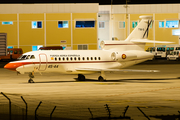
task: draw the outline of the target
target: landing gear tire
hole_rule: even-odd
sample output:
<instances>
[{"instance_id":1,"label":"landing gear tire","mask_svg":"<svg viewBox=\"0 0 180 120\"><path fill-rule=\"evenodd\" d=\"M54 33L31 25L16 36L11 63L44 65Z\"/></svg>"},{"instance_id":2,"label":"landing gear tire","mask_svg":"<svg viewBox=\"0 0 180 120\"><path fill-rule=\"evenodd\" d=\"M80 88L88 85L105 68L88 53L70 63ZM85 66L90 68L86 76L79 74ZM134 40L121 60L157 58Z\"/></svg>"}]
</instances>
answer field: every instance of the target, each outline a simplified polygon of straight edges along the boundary
<instances>
[{"instance_id":1,"label":"landing gear tire","mask_svg":"<svg viewBox=\"0 0 180 120\"><path fill-rule=\"evenodd\" d=\"M78 80L81 81L85 81L85 76L81 74L78 74Z\"/></svg>"},{"instance_id":2,"label":"landing gear tire","mask_svg":"<svg viewBox=\"0 0 180 120\"><path fill-rule=\"evenodd\" d=\"M34 82L31 78L30 80L29 78L28 83L34 83Z\"/></svg>"},{"instance_id":3,"label":"landing gear tire","mask_svg":"<svg viewBox=\"0 0 180 120\"><path fill-rule=\"evenodd\" d=\"M99 76L98 79L98 81L102 81L100 82L106 81L102 76Z\"/></svg>"},{"instance_id":4,"label":"landing gear tire","mask_svg":"<svg viewBox=\"0 0 180 120\"><path fill-rule=\"evenodd\" d=\"M34 72L30 72L29 74L30 80L29 78L28 83L34 83L33 79L31 78L34 78Z\"/></svg>"}]
</instances>

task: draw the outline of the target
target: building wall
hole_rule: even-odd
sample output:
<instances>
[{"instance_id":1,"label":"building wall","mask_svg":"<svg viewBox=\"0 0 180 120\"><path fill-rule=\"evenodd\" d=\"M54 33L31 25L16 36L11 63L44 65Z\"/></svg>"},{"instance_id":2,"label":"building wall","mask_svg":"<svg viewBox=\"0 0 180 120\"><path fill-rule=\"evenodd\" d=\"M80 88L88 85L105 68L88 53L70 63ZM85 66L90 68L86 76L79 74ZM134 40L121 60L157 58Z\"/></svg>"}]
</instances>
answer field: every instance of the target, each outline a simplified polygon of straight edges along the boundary
<instances>
[{"instance_id":1,"label":"building wall","mask_svg":"<svg viewBox=\"0 0 180 120\"><path fill-rule=\"evenodd\" d=\"M100 13L102 14L98 14L98 22L104 22L104 28L99 28L99 23L98 26L98 42L99 48L98 46L99 50L101 47L100 46L100 42L105 40L109 40L110 36L110 32L111 32L109 27L110 25L110 17L109 13Z\"/></svg>"},{"instance_id":2,"label":"building wall","mask_svg":"<svg viewBox=\"0 0 180 120\"><path fill-rule=\"evenodd\" d=\"M175 44L180 44L179 40L179 36L172 36L172 29L180 29L178 28L159 28L159 21L174 20L180 20L180 4L173 4L153 5L128 5L127 10L124 5L113 5L112 7L109 5L87 4L2 4L0 7L0 22L7 21L13 21L13 25L4 25L0 24L0 33L7 33L7 42L8 46L18 47L23 48L24 52L31 51L33 45L41 45L45 46L64 45L72 49L78 49L78 44L84 44L88 45L88 49L97 49L99 45L101 40L111 40L113 36L120 40L124 40L129 34L133 29L132 26L132 21L139 21L139 15L152 15L154 20L153 27L149 29L149 35L148 39L154 40L167 41L171 41ZM95 20L95 28L75 28L75 20ZM32 29L32 21L42 21L42 28L36 29ZM69 25L68 28L57 28L58 21L68 21ZM105 29L98 29L98 21L105 21ZM125 21L125 28L119 30L119 21ZM153 46L160 45L158 44L147 44L146 47ZM98 17L98 13L102 17ZM60 41L65 41L63 43Z\"/></svg>"},{"instance_id":3,"label":"building wall","mask_svg":"<svg viewBox=\"0 0 180 120\"><path fill-rule=\"evenodd\" d=\"M132 22L135 21L140 21L139 16L144 15L149 15L153 16L153 23L152 28L149 29L149 34L148 39L152 40L163 41L169 41L174 42L173 44L180 44L179 36L173 36L172 34L172 30L180 28L180 26L179 24L179 28L169 28L163 27L165 28L159 28L159 21L164 21L165 24L164 25L165 27L166 21L167 20L180 20L180 4L151 4L145 5L147 4L141 5L143 4L139 5L128 5L127 10L126 7L123 5L111 5L113 6L107 5L100 5L99 10L99 14L103 13L104 12L108 12L109 14L109 16L113 16L113 19L109 19L109 22L112 22L112 24L110 24L109 29L111 30L112 34L110 34L110 39L111 41L112 37L117 37L118 40L125 39L126 39L129 34L135 29L133 28L132 27ZM125 29L118 29L118 21L123 21L121 20L125 21ZM160 45L162 44L146 44L145 50L146 49L149 47ZM100 30L99 29L99 34L102 34ZM128 18L126 16L127 14Z\"/></svg>"},{"instance_id":4,"label":"building wall","mask_svg":"<svg viewBox=\"0 0 180 120\"><path fill-rule=\"evenodd\" d=\"M0 33L7 33L7 46L10 46L22 48L24 52L32 51L32 46L36 45L51 46L58 46L60 45L65 46L71 49L78 49L78 44L84 44L88 45L88 49L97 49L97 43L98 39L97 34L97 26L98 22L97 18L98 8L98 3L94 4L6 4L0 5ZM95 28L76 28L75 25L76 20L95 20ZM32 21L42 21L42 28L35 28L37 29L32 28ZM58 28L58 21L68 21L68 28ZM7 22L12 21L14 25L2 25L1 22Z\"/></svg>"},{"instance_id":5,"label":"building wall","mask_svg":"<svg viewBox=\"0 0 180 120\"><path fill-rule=\"evenodd\" d=\"M46 44L47 46L60 45L68 45L66 46L71 47L71 13L47 13L46 16ZM58 28L58 21L68 21L69 25L68 23L68 28ZM66 43L61 43L61 41L66 41Z\"/></svg>"},{"instance_id":6,"label":"building wall","mask_svg":"<svg viewBox=\"0 0 180 120\"><path fill-rule=\"evenodd\" d=\"M172 20L179 20L178 15L178 13L164 13L162 14L159 13L155 14L155 20L156 18L155 25L155 40L164 41L168 41L175 42L172 44L179 44L179 37L177 36L173 36L172 34L172 30L176 29L180 29L178 28L169 28L163 27L165 28L159 28L159 21ZM154 44L157 45L162 45L160 44Z\"/></svg>"},{"instance_id":7,"label":"building wall","mask_svg":"<svg viewBox=\"0 0 180 120\"><path fill-rule=\"evenodd\" d=\"M17 35L17 15L15 14L0 14L0 22L5 21L13 21L13 25L4 25L0 24L0 33L7 33L7 45L9 45L14 46L18 44Z\"/></svg>"},{"instance_id":8,"label":"building wall","mask_svg":"<svg viewBox=\"0 0 180 120\"><path fill-rule=\"evenodd\" d=\"M79 44L87 44L89 49L97 49L97 28L98 30L97 23L98 25L97 18L97 14L95 13L73 13L72 16L73 25L72 23L73 37L73 45L77 46ZM75 21L77 20L93 20L97 21L95 23L95 27L93 28L75 28Z\"/></svg>"},{"instance_id":9,"label":"building wall","mask_svg":"<svg viewBox=\"0 0 180 120\"><path fill-rule=\"evenodd\" d=\"M113 30L113 34L112 32L113 36L114 37L118 40L124 40L126 37L126 26L127 28L126 14L113 14L112 17L113 21L112 19L113 25L113 29L112 27ZM119 23L120 21L125 22L125 28L119 28Z\"/></svg>"}]
</instances>

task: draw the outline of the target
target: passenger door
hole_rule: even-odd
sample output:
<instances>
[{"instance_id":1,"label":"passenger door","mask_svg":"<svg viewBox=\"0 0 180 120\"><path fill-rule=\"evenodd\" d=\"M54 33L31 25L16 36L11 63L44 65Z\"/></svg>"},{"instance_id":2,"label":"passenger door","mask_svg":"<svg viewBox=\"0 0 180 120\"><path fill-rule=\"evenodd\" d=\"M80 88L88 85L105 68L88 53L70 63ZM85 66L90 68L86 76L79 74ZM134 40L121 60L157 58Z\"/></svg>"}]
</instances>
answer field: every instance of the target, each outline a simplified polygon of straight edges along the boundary
<instances>
[{"instance_id":1,"label":"passenger door","mask_svg":"<svg viewBox=\"0 0 180 120\"><path fill-rule=\"evenodd\" d=\"M39 54L39 71L45 71L47 67L47 55L43 53L41 54Z\"/></svg>"}]
</instances>

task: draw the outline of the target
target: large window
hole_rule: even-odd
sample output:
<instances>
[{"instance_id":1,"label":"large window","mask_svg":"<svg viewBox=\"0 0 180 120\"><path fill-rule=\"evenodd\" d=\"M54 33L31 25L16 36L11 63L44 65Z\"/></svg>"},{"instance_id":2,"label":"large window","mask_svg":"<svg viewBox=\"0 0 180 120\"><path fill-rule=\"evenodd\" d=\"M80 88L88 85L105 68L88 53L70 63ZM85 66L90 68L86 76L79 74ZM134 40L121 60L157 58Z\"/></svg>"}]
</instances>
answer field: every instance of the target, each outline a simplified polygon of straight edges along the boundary
<instances>
[{"instance_id":1,"label":"large window","mask_svg":"<svg viewBox=\"0 0 180 120\"><path fill-rule=\"evenodd\" d=\"M38 45L36 46L32 46L32 51L36 51L41 47L43 47L43 45Z\"/></svg>"},{"instance_id":2,"label":"large window","mask_svg":"<svg viewBox=\"0 0 180 120\"><path fill-rule=\"evenodd\" d=\"M8 49L12 49L14 47L12 46L7 46Z\"/></svg>"},{"instance_id":3,"label":"large window","mask_svg":"<svg viewBox=\"0 0 180 120\"><path fill-rule=\"evenodd\" d=\"M164 21L159 21L159 28L164 28Z\"/></svg>"},{"instance_id":4,"label":"large window","mask_svg":"<svg viewBox=\"0 0 180 120\"><path fill-rule=\"evenodd\" d=\"M135 21L133 22L132 23L132 28L134 28L139 24L137 23L139 22Z\"/></svg>"},{"instance_id":5,"label":"large window","mask_svg":"<svg viewBox=\"0 0 180 120\"><path fill-rule=\"evenodd\" d=\"M178 28L179 22L179 20L167 20L166 23L166 28Z\"/></svg>"},{"instance_id":6,"label":"large window","mask_svg":"<svg viewBox=\"0 0 180 120\"><path fill-rule=\"evenodd\" d=\"M176 30L172 30L172 35L180 36L180 29L174 29Z\"/></svg>"},{"instance_id":7,"label":"large window","mask_svg":"<svg viewBox=\"0 0 180 120\"><path fill-rule=\"evenodd\" d=\"M87 50L88 48L88 46L86 45L78 45L78 50Z\"/></svg>"},{"instance_id":8,"label":"large window","mask_svg":"<svg viewBox=\"0 0 180 120\"><path fill-rule=\"evenodd\" d=\"M2 22L2 25L12 25L14 23L11 21L5 21L7 22Z\"/></svg>"},{"instance_id":9,"label":"large window","mask_svg":"<svg viewBox=\"0 0 180 120\"><path fill-rule=\"evenodd\" d=\"M152 28L153 22L151 22L150 27L151 28Z\"/></svg>"},{"instance_id":10,"label":"large window","mask_svg":"<svg viewBox=\"0 0 180 120\"><path fill-rule=\"evenodd\" d=\"M58 21L58 28L68 28L68 21Z\"/></svg>"},{"instance_id":11,"label":"large window","mask_svg":"<svg viewBox=\"0 0 180 120\"><path fill-rule=\"evenodd\" d=\"M125 28L125 22L123 21L119 21L119 28Z\"/></svg>"},{"instance_id":12,"label":"large window","mask_svg":"<svg viewBox=\"0 0 180 120\"><path fill-rule=\"evenodd\" d=\"M42 28L42 21L32 21L32 28Z\"/></svg>"},{"instance_id":13,"label":"large window","mask_svg":"<svg viewBox=\"0 0 180 120\"><path fill-rule=\"evenodd\" d=\"M95 27L95 21L76 21L76 23L75 27L78 28L91 28Z\"/></svg>"},{"instance_id":14,"label":"large window","mask_svg":"<svg viewBox=\"0 0 180 120\"><path fill-rule=\"evenodd\" d=\"M99 24L99 28L105 28L105 22L104 21L100 21Z\"/></svg>"}]
</instances>

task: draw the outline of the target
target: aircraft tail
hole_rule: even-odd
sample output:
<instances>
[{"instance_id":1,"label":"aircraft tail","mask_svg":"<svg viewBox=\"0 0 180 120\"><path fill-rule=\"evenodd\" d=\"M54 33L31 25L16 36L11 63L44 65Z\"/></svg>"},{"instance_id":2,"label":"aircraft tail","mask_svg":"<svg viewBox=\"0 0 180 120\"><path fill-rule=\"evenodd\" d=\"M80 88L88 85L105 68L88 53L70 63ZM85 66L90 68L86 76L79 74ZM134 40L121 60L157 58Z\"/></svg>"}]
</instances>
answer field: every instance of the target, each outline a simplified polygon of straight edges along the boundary
<instances>
[{"instance_id":1,"label":"aircraft tail","mask_svg":"<svg viewBox=\"0 0 180 120\"><path fill-rule=\"evenodd\" d=\"M152 16L139 16L141 17L138 17L142 19L138 25L136 27L127 38L125 41L130 41L134 39L146 39L148 37L148 33L150 25L152 21Z\"/></svg>"}]
</instances>

